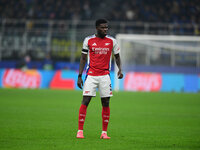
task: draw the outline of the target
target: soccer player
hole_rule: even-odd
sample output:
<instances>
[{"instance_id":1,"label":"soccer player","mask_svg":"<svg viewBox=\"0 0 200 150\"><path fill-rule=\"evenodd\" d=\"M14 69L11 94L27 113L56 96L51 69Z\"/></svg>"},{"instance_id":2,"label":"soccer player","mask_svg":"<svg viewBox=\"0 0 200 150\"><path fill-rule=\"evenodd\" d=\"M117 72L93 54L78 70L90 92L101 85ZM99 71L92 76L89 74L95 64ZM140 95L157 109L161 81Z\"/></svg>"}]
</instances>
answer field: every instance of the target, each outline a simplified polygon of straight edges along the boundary
<instances>
[{"instance_id":1,"label":"soccer player","mask_svg":"<svg viewBox=\"0 0 200 150\"><path fill-rule=\"evenodd\" d=\"M78 127L77 138L84 138L83 133L83 127L85 120L87 108L91 100L91 98L96 96L96 88L98 88L100 93L101 100L102 106L102 133L100 137L102 139L111 139L107 135L107 129L109 121L110 113L109 100L112 95L111 82L109 72L110 74L111 60L111 55L113 51L116 63L119 69L118 74L119 79L124 78L122 73L120 56L119 54L120 50L116 40L112 37L107 35L108 27L108 21L105 19L97 19L96 22L96 34L89 36L84 39L82 53L80 61L78 80L77 83L78 87L82 89L82 85L83 87L83 96L82 103L79 110L79 114ZM82 74L87 60L88 60L87 69L86 73L87 73L85 81L83 85Z\"/></svg>"}]
</instances>

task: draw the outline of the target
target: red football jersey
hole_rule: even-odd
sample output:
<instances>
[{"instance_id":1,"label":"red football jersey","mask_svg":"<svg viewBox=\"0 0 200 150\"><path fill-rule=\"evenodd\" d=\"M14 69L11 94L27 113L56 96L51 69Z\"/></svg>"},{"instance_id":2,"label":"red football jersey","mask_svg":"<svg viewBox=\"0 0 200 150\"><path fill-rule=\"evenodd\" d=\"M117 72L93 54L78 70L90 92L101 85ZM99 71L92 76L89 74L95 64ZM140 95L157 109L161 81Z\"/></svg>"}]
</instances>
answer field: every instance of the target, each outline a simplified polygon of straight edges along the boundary
<instances>
[{"instance_id":1,"label":"red football jersey","mask_svg":"<svg viewBox=\"0 0 200 150\"><path fill-rule=\"evenodd\" d=\"M103 38L96 37L96 35L94 35L86 37L83 43L83 48L82 53L87 54L88 54L88 58L87 71L87 75L97 76L109 74L111 67L111 58L112 50L114 54L118 54L120 51L119 47L116 40L112 37L107 35L107 36L102 39Z\"/></svg>"}]
</instances>

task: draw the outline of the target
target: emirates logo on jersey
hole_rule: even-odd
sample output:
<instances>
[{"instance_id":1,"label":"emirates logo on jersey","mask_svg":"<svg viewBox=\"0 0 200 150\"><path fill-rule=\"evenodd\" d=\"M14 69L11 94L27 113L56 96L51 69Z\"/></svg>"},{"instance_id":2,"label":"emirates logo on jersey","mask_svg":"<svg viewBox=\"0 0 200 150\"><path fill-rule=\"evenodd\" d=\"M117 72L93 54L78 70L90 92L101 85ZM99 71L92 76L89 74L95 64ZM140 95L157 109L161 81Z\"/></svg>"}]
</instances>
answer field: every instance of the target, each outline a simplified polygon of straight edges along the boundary
<instances>
[{"instance_id":1,"label":"emirates logo on jersey","mask_svg":"<svg viewBox=\"0 0 200 150\"><path fill-rule=\"evenodd\" d=\"M107 54L109 50L109 48L105 48L97 47L99 48L93 47L92 46L92 51L94 51L96 55L97 54Z\"/></svg>"}]
</instances>

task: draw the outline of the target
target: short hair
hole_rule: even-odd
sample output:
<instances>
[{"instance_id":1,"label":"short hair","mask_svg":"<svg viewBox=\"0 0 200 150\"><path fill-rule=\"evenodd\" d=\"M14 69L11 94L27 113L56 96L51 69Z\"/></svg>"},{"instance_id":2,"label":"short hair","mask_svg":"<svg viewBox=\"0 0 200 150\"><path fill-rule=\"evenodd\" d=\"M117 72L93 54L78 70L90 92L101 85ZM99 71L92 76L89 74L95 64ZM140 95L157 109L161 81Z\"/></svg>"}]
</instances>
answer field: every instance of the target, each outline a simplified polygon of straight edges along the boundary
<instances>
[{"instance_id":1,"label":"short hair","mask_svg":"<svg viewBox=\"0 0 200 150\"><path fill-rule=\"evenodd\" d=\"M100 19L96 20L96 21L95 25L96 23L96 27L100 25L100 24L107 23L109 22L105 19Z\"/></svg>"}]
</instances>

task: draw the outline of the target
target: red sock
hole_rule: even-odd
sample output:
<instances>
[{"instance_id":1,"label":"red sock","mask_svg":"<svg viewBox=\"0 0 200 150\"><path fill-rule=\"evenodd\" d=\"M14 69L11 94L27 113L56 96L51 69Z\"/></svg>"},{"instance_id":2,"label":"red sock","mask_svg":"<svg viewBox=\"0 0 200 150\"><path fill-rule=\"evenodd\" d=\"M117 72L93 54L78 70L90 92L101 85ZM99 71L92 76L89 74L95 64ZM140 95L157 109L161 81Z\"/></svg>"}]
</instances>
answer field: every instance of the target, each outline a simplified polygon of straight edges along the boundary
<instances>
[{"instance_id":1,"label":"red sock","mask_svg":"<svg viewBox=\"0 0 200 150\"><path fill-rule=\"evenodd\" d=\"M81 104L79 111L79 115L78 126L78 130L83 130L83 127L85 120L86 115L87 107L86 105Z\"/></svg>"},{"instance_id":2,"label":"red sock","mask_svg":"<svg viewBox=\"0 0 200 150\"><path fill-rule=\"evenodd\" d=\"M102 122L103 130L101 131L107 131L108 123L109 123L110 113L110 107L103 107L102 110Z\"/></svg>"}]
</instances>

